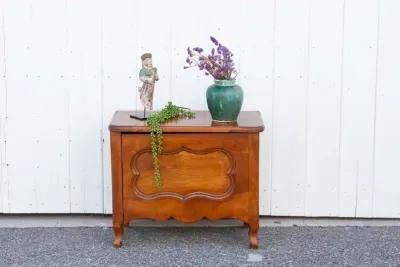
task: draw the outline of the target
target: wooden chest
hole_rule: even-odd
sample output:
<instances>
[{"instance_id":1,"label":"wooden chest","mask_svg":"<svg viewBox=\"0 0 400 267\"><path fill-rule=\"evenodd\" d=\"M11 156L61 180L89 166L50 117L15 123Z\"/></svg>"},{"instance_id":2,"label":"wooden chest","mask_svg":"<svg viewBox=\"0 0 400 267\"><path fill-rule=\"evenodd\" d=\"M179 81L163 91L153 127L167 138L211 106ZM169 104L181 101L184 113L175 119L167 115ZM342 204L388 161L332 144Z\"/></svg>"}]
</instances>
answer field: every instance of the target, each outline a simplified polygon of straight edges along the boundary
<instances>
[{"instance_id":1,"label":"wooden chest","mask_svg":"<svg viewBox=\"0 0 400 267\"><path fill-rule=\"evenodd\" d=\"M259 134L263 129L263 123L259 112L241 112L236 124L213 124L209 113L204 111L197 111L195 119L179 120L168 123L163 126L164 149L160 159L160 165L162 184L161 190L155 186L153 173L149 131L146 122L139 121L129 118L130 112L124 111L117 111L109 127L111 134L112 180L113 194L113 227L115 235L114 245L120 248L122 239L124 225L128 225L130 220L143 219L166 220L172 217L187 224L205 218L212 220L224 218L239 219L249 226L250 247L254 248L258 247L257 236L259 220Z\"/></svg>"}]
</instances>

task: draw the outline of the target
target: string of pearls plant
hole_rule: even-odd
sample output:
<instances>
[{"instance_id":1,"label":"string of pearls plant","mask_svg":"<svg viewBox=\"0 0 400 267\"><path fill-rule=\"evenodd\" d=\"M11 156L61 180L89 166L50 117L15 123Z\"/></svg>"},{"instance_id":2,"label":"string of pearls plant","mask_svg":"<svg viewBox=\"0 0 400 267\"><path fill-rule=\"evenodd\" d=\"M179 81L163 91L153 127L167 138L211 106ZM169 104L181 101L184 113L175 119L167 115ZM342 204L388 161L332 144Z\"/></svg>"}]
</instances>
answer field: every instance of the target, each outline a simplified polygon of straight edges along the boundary
<instances>
[{"instance_id":1,"label":"string of pearls plant","mask_svg":"<svg viewBox=\"0 0 400 267\"><path fill-rule=\"evenodd\" d=\"M167 106L164 107L161 111L151 114L147 119L147 124L150 128L151 146L152 155L153 163L153 168L155 183L156 187L160 190L162 185L161 180L161 175L159 167L159 156L161 155L163 147L163 134L161 126L162 124L175 119L182 118L190 118L190 119L195 117L195 112L190 111L186 108L180 107L172 104L172 102L168 102Z\"/></svg>"}]
</instances>

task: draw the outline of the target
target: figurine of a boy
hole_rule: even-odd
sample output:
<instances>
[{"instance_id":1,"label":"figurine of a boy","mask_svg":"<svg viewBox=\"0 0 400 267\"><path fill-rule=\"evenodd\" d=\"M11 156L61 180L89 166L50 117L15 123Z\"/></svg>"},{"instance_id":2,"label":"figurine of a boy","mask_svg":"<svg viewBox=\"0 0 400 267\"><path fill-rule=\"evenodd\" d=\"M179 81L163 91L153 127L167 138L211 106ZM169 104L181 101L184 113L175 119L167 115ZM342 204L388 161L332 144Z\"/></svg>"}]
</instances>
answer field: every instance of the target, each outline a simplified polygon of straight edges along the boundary
<instances>
[{"instance_id":1,"label":"figurine of a boy","mask_svg":"<svg viewBox=\"0 0 400 267\"><path fill-rule=\"evenodd\" d=\"M143 106L145 110L152 110L153 104L153 95L155 86L155 82L159 80L158 74L157 72L157 68L152 65L152 53L146 53L141 56L142 64L142 68L139 73L139 78L142 83L142 87L139 87L140 99Z\"/></svg>"}]
</instances>

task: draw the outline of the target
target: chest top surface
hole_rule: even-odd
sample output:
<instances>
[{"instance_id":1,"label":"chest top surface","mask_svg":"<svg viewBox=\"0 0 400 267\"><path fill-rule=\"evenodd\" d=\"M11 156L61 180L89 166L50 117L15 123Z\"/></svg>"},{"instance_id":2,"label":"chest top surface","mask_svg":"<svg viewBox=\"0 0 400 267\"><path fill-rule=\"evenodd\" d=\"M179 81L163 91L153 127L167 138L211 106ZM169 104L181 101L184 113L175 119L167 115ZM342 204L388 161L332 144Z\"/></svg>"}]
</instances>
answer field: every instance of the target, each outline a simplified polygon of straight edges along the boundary
<instances>
[{"instance_id":1,"label":"chest top surface","mask_svg":"<svg viewBox=\"0 0 400 267\"><path fill-rule=\"evenodd\" d=\"M236 132L249 133L260 132L264 130L264 127L260 112L256 111L244 111L240 112L237 122L233 123L214 123L209 112L207 111L195 111L196 115L194 119L180 119L171 121L162 125L163 132L177 133L203 132L210 132L221 133ZM109 126L110 131L119 132L146 133L150 132L146 122L137 120L129 117L134 111L116 111Z\"/></svg>"}]
</instances>

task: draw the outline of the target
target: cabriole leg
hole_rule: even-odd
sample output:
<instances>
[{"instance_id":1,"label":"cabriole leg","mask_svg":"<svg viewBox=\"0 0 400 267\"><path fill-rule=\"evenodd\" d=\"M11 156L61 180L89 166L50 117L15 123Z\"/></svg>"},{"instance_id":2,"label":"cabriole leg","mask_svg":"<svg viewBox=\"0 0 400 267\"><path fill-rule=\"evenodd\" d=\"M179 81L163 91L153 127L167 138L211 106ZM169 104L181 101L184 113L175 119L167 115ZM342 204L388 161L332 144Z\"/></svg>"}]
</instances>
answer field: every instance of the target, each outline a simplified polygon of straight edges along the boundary
<instances>
[{"instance_id":1,"label":"cabriole leg","mask_svg":"<svg viewBox=\"0 0 400 267\"><path fill-rule=\"evenodd\" d=\"M124 227L123 224L114 224L113 227L115 237L114 242L114 247L119 248L122 246L122 242L123 234Z\"/></svg>"},{"instance_id":2,"label":"cabriole leg","mask_svg":"<svg viewBox=\"0 0 400 267\"><path fill-rule=\"evenodd\" d=\"M253 222L255 223L249 223L249 230L248 232L250 244L250 248L255 249L259 248L258 247L258 238L257 238L259 227L259 223L257 222Z\"/></svg>"}]
</instances>

